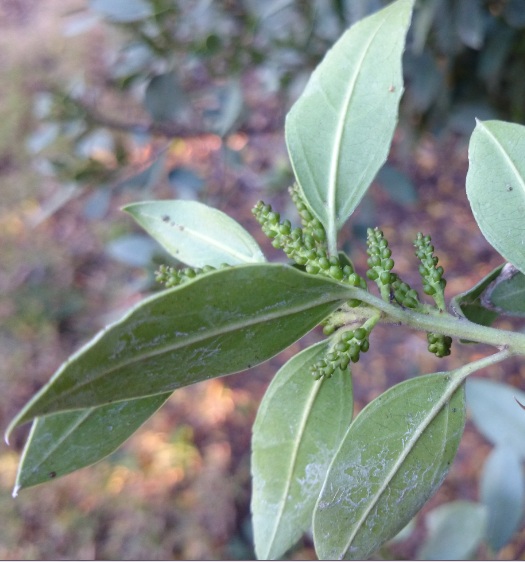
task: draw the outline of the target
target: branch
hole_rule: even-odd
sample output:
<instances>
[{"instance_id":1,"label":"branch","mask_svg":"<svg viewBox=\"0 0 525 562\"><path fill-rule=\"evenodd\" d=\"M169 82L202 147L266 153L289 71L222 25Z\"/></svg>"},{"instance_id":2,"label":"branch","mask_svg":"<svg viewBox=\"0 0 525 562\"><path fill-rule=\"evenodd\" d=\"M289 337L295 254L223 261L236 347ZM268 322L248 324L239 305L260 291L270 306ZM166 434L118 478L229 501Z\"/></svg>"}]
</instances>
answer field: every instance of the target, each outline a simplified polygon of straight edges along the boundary
<instances>
[{"instance_id":1,"label":"branch","mask_svg":"<svg viewBox=\"0 0 525 562\"><path fill-rule=\"evenodd\" d=\"M196 138L215 134L212 130L203 126L197 127L171 121L169 122L146 122L142 123L132 122L127 122L113 118L100 112L95 108L80 100L73 100L84 113L87 120L94 124L111 129L133 134L149 135L171 139L178 138ZM261 126L257 126L246 124L242 124L234 130L235 132L253 136L269 134L282 131L283 124L280 118L278 123L274 120L268 122Z\"/></svg>"}]
</instances>

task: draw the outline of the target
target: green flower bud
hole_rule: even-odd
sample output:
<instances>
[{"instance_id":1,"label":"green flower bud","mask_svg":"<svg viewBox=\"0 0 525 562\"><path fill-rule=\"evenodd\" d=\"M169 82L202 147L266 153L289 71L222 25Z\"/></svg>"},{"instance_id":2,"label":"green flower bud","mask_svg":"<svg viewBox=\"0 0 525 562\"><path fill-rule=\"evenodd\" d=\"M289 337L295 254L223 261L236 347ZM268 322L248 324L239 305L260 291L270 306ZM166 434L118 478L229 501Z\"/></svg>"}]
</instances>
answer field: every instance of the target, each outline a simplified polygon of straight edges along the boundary
<instances>
[{"instance_id":1,"label":"green flower bud","mask_svg":"<svg viewBox=\"0 0 525 562\"><path fill-rule=\"evenodd\" d=\"M366 329L362 327L359 328L354 331L354 335L355 339L359 340L363 340L367 337L368 333Z\"/></svg>"},{"instance_id":2,"label":"green flower bud","mask_svg":"<svg viewBox=\"0 0 525 562\"><path fill-rule=\"evenodd\" d=\"M329 270L329 272L332 277L337 280L342 280L344 276L343 272L340 266L334 265L332 265Z\"/></svg>"}]
</instances>

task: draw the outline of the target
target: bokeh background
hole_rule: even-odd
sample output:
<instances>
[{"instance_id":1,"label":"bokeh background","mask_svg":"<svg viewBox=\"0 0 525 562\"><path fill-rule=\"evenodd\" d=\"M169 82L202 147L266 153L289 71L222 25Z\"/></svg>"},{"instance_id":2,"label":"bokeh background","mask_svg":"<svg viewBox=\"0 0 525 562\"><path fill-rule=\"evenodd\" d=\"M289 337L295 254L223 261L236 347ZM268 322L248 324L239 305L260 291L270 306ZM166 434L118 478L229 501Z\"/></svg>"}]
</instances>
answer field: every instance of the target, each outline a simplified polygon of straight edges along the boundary
<instances>
[{"instance_id":1,"label":"bokeh background","mask_svg":"<svg viewBox=\"0 0 525 562\"><path fill-rule=\"evenodd\" d=\"M285 192L293 179L283 138L284 116L303 88L311 70L347 26L388 2L369 0L268 1L232 0L186 2L175 0L1 0L0 11L0 425L3 431L18 409L84 341L146 295L157 290L153 273L160 263L172 263L118 208L131 201L177 197L202 201L226 211L249 229L271 256L277 256L251 217L250 208L262 198L294 217ZM313 334L257 369L182 389L120 449L98 465L10 497L27 428L16 430L11 447L0 444L0 559L253 559L249 506L251 427L265 389L279 365L320 334ZM431 234L449 283L448 297L467 290L502 261L481 235L470 212L464 189L468 140L476 117L525 120L525 1L472 1L422 0L417 3L405 64L407 88L389 161L340 237L360 271L366 270L365 228L380 225L389 239L398 270L409 282L418 283L412 240L419 229ZM444 370L485 354L487 348L455 345L452 357L439 360L427 353L425 336L401 329L379 327L373 334L371 350L354 369L357 410L397 381L423 373ZM379 557L414 559L426 535L425 516L435 507L456 499L477 501L481 469L492 447L469 421L455 464L445 482L403 539L386 547ZM524 388L525 365L510 360L479 375ZM517 560L525 556L525 531L522 525L496 557ZM307 535L288 557L307 560L316 556ZM496 556L481 545L475 556ZM517 322L505 318L498 325L516 328Z\"/></svg>"}]
</instances>

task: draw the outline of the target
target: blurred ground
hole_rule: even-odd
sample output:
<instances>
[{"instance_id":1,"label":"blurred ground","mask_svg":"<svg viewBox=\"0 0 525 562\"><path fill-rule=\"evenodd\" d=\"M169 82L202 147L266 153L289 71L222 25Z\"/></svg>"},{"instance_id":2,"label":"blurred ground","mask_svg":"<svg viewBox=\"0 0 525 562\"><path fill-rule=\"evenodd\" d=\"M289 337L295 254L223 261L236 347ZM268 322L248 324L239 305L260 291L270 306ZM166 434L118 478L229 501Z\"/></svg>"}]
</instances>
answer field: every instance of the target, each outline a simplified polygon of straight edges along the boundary
<instances>
[{"instance_id":1,"label":"blurred ground","mask_svg":"<svg viewBox=\"0 0 525 562\"><path fill-rule=\"evenodd\" d=\"M249 463L251 426L262 394L276 369L302 345L297 344L258 369L177 391L167 405L118 451L102 463L45 486L22 492L16 500L10 497L25 431L16 432L12 449L0 444L0 559L199 559L252 558L249 509L250 486ZM75 198L46 220L37 220L58 186L33 171L23 141L33 125L30 96L47 76L67 73L72 67L85 65L90 73L102 62L104 41L111 41L98 29L78 40L62 37L60 13L83 3L21 0L0 4L0 278L0 426L3 430L16 411L44 383L64 359L123 309L140 299L150 271L118 264L107 255L104 244L117 232L134 231L130 221L118 211L127 196L114 197L109 214L101 221L88 220L83 212L88 193ZM464 189L467 161L465 140L455 136L440 140L426 135L409 150L401 128L390 159L411 178L416 188L416 201L402 205L379 184L372 188L367 202L342 235L353 241L347 246L359 270L365 270L364 242L357 237L363 224L380 224L390 242L400 274L417 284L411 241L419 229L431 234L449 281L446 292L451 296L467 289L501 262L482 237L469 210ZM173 163L193 166L207 179L207 197L250 229L270 254L272 249L255 228L249 209L261 196L286 210L284 190L269 190L258 178L287 159L281 134L248 138L237 136L229 142L249 167L240 169L226 166L216 137L178 143L168 154ZM373 334L371 350L353 371L358 410L389 386L416 374L441 370L482 355L486 349L455 345L452 357L440 361L427 353L424 336L393 328L379 329ZM424 511L452 498L477 499L477 483L481 465L490 448L469 424L456 461L445 483ZM525 366L510 361L493 368L490 377L523 387ZM416 531L409 540L383 552L383 557L413 558L424 529L420 519ZM503 559L522 558L525 551L524 530L503 553ZM291 555L296 560L315 556L307 537ZM257 84L246 94L271 109L280 105L275 100L258 100ZM159 198L167 194L160 185L157 192Z\"/></svg>"}]
</instances>

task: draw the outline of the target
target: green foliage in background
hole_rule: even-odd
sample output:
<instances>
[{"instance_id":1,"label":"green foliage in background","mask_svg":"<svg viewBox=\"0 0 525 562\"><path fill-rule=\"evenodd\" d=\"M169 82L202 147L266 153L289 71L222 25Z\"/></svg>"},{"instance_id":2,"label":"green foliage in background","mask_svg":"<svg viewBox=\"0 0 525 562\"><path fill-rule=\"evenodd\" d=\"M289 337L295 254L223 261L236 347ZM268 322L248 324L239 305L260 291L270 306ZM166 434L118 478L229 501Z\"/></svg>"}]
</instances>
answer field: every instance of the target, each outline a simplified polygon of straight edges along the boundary
<instances>
[{"instance_id":1,"label":"green foliage in background","mask_svg":"<svg viewBox=\"0 0 525 562\"><path fill-rule=\"evenodd\" d=\"M254 543L258 558L280 558L309 530L320 559L365 559L397 536L441 485L453 461L464 430L467 400L477 427L496 446L484 467L479 503L458 502L444 505L427 515L429 535L419 554L424 558L470 557L482 541L495 553L506 544L521 522L523 507L523 433L525 397L517 391L485 380L465 381L471 374L512 357L525 355L525 335L521 332L490 327L498 316L523 316L524 235L517 212L525 196L525 172L522 161L525 128L496 120L478 121L470 141L467 195L481 231L508 263L450 302L450 313L445 299L446 279L429 235L417 234L414 245L423 296L399 276L388 241L379 227L367 229L367 271L361 276L339 247L338 234L385 161L397 121L402 85L402 58L413 10L412 0L398 0L351 26L327 53L286 118L286 141L296 181L289 191L301 219L297 227L261 200L252 212L275 248L283 250L290 263L270 264L250 234L234 220L199 202L155 201L129 205L125 210L185 268L162 267L158 277L170 287L149 297L96 336L67 361L11 422L6 435L25 421L33 424L20 464L14 493L98 461L119 445L177 389L196 382L249 369L280 352L320 324L326 337L292 357L276 374L264 397L253 429L252 460ZM408 379L386 390L353 417L352 367L370 347L370 334L380 322L395 330L410 328L427 333L428 351L440 357L450 354L454 340L490 345L497 351L454 369ZM151 51L161 53L165 38L143 23L175 14L172 3L139 1L128 4L93 1L91 6L151 43ZM163 92L176 91L177 77L158 73L147 86L144 99L154 123L164 124L176 114L173 106L162 106ZM461 28L464 40L474 41L471 29ZM412 33L421 33L421 20L415 18ZM343 15L345 3L337 2L333 10ZM209 49L221 40L206 36Z\"/></svg>"},{"instance_id":2,"label":"green foliage in background","mask_svg":"<svg viewBox=\"0 0 525 562\"><path fill-rule=\"evenodd\" d=\"M69 33L81 33L101 19L116 31L119 45L103 72L103 80L94 81L83 74L71 77L70 83L45 84L35 100L35 115L40 124L28 141L28 149L38 158L40 171L55 177L64 184L63 196L55 201L53 209L80 193L73 188L96 188L85 213L94 218L104 217L111 197L122 190L134 190L147 196L162 177L168 180L186 198L205 198L202 179L195 170L183 168L166 169L165 151L158 147L149 164L138 173L127 172L134 148L151 139L168 140L212 133L224 137L238 130L251 136L281 130L283 117L297 98L316 63L347 27L388 4L388 0L298 0L259 2L247 0L189 3L176 0L110 0L106 2L90 0L83 11L69 19ZM449 131L469 136L474 118L501 118L521 122L525 119L524 63L525 33L522 0L420 0L415 3L413 22L404 54L403 68L406 90L400 110L410 139L422 130ZM265 110L249 103L245 84L257 81L269 98L279 93L278 116L271 120L253 118ZM366 190L368 176L345 204L348 215ZM388 100L396 107L402 89L396 88ZM135 119L117 108L135 106ZM363 40L353 56L367 45ZM313 198L314 210L319 211L319 203ZM307 120L302 119L300 127L310 126ZM360 149L367 152L371 147L359 144ZM340 225L345 216L336 214ZM225 146L225 157L233 157ZM293 111L305 111L299 104ZM375 142L382 143L379 131ZM368 169L369 177L377 170Z\"/></svg>"}]
</instances>

